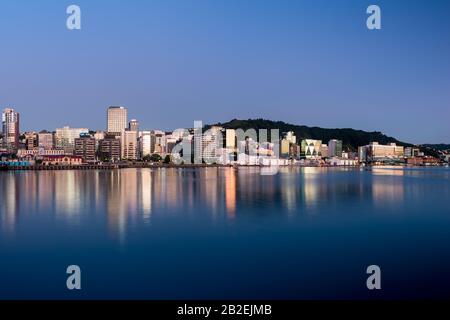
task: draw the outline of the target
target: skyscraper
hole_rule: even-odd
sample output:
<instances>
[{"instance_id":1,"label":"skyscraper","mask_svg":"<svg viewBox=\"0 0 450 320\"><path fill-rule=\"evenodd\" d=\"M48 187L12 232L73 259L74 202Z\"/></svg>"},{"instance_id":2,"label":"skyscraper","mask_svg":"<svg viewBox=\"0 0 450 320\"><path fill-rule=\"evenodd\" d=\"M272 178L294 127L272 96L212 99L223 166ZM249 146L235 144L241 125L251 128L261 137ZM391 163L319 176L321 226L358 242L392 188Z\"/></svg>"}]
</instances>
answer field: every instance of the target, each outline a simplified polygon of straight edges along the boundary
<instances>
[{"instance_id":1,"label":"skyscraper","mask_svg":"<svg viewBox=\"0 0 450 320\"><path fill-rule=\"evenodd\" d=\"M155 138L154 132L150 131L142 131L141 134L139 146L140 152L140 156L143 157L148 156L154 153L156 139Z\"/></svg>"},{"instance_id":2,"label":"skyscraper","mask_svg":"<svg viewBox=\"0 0 450 320\"><path fill-rule=\"evenodd\" d=\"M123 107L119 106L110 106L107 111L107 132L114 134L119 135L123 132L122 131L126 129L128 124L127 115L127 109Z\"/></svg>"},{"instance_id":3,"label":"skyscraper","mask_svg":"<svg viewBox=\"0 0 450 320\"><path fill-rule=\"evenodd\" d=\"M331 139L328 144L329 156L332 157L342 157L343 145L342 141L341 140Z\"/></svg>"},{"instance_id":4,"label":"skyscraper","mask_svg":"<svg viewBox=\"0 0 450 320\"><path fill-rule=\"evenodd\" d=\"M2 114L2 123L3 145L10 150L17 150L19 145L19 113L15 112L13 108L5 108Z\"/></svg>"},{"instance_id":5,"label":"skyscraper","mask_svg":"<svg viewBox=\"0 0 450 320\"><path fill-rule=\"evenodd\" d=\"M132 131L138 131L139 125L139 124L138 120L134 119L132 119L131 121L130 119L129 126L129 130Z\"/></svg>"}]
</instances>

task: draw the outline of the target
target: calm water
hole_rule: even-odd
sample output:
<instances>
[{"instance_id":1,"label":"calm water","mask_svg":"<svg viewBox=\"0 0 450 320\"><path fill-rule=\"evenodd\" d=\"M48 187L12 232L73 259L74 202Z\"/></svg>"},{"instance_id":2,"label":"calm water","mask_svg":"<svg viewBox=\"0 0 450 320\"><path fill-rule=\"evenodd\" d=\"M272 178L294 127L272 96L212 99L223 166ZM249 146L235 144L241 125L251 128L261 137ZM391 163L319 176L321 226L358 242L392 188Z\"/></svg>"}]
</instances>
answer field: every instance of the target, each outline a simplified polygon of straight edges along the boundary
<instances>
[{"instance_id":1,"label":"calm water","mask_svg":"<svg viewBox=\"0 0 450 320\"><path fill-rule=\"evenodd\" d=\"M329 168L284 168L276 176L261 176L258 168L206 168L200 169L134 169L107 171L0 172L0 298L143 298L160 299L273 298L296 298L305 299L450 297L450 170L445 168L427 169L377 169L371 170ZM366 290L366 267L372 264L380 265L382 273L382 291L375 292ZM82 268L82 290L77 292L66 290L66 267L73 263Z\"/></svg>"}]
</instances>

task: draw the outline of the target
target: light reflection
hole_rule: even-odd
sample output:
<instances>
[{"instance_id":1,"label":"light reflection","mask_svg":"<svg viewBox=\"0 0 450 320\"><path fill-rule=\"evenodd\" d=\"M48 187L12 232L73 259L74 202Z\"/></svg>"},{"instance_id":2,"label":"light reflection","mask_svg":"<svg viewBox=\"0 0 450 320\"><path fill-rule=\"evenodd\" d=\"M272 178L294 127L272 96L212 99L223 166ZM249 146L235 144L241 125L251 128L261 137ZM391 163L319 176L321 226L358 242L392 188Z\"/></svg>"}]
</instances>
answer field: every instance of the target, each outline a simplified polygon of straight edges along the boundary
<instances>
[{"instance_id":1,"label":"light reflection","mask_svg":"<svg viewBox=\"0 0 450 320\"><path fill-rule=\"evenodd\" d=\"M27 223L28 216L41 215L47 219L54 219L71 227L90 228L93 221L104 226L113 237L123 244L130 229L145 226L155 227L155 220L171 217L182 219L210 219L218 222L222 218L238 221L250 216L292 217L312 212L322 214L335 210L340 214L345 214L349 204L368 205L375 208L397 207L420 197L428 186L424 177L431 178L439 183L447 182L450 174L446 171L421 172L406 172L397 168L393 169L375 168L368 170L329 168L308 168L282 167L277 175L260 175L260 168L212 168L190 169L171 168L153 169L129 169L97 171L50 171L0 172L0 215L1 231L14 232L19 223ZM449 193L449 189L439 188L441 192Z\"/></svg>"},{"instance_id":2,"label":"light reflection","mask_svg":"<svg viewBox=\"0 0 450 320\"><path fill-rule=\"evenodd\" d=\"M234 219L235 218L236 210L236 191L237 193L236 186L237 188L236 181L236 173L234 168L228 168L227 170L226 168L225 179L225 193L227 217L230 219Z\"/></svg>"}]
</instances>

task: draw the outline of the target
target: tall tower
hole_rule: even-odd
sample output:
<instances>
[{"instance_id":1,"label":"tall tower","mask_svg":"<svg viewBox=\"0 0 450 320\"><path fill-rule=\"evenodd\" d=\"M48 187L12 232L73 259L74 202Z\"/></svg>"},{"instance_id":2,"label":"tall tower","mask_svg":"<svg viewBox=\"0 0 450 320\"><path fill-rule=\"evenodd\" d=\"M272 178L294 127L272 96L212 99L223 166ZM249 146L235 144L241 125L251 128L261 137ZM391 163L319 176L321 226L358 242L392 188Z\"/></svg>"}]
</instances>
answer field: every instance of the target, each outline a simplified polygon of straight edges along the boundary
<instances>
[{"instance_id":1,"label":"tall tower","mask_svg":"<svg viewBox=\"0 0 450 320\"><path fill-rule=\"evenodd\" d=\"M112 133L118 135L120 135L122 131L126 129L128 124L127 115L127 109L123 107L119 106L110 106L107 111L107 131L108 133Z\"/></svg>"},{"instance_id":2,"label":"tall tower","mask_svg":"<svg viewBox=\"0 0 450 320\"><path fill-rule=\"evenodd\" d=\"M19 113L15 112L13 108L5 108L2 114L2 126L3 142L4 146L10 150L17 150L19 145Z\"/></svg>"}]
</instances>

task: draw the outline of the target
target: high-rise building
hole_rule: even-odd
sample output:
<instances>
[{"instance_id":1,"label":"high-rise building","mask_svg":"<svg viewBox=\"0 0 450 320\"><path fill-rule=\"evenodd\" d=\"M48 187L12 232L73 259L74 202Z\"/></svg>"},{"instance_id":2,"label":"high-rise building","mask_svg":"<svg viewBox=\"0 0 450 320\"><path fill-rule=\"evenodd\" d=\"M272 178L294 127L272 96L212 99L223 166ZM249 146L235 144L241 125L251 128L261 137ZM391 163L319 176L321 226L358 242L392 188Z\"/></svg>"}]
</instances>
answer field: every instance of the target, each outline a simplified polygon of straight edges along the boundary
<instances>
[{"instance_id":1,"label":"high-rise building","mask_svg":"<svg viewBox=\"0 0 450 320\"><path fill-rule=\"evenodd\" d=\"M288 140L284 139L282 139L281 142L281 156L286 158L289 157L290 147L290 142Z\"/></svg>"},{"instance_id":2,"label":"high-rise building","mask_svg":"<svg viewBox=\"0 0 450 320\"><path fill-rule=\"evenodd\" d=\"M123 130L121 136L122 158L125 159L133 160L137 159L137 153L138 149L137 145L138 139L138 131Z\"/></svg>"},{"instance_id":3,"label":"high-rise building","mask_svg":"<svg viewBox=\"0 0 450 320\"><path fill-rule=\"evenodd\" d=\"M72 128L65 126L66 127L56 129L55 138L55 142L56 148L64 150L66 154L73 154L75 146L75 139L80 137L81 134L85 134L90 131L86 128Z\"/></svg>"},{"instance_id":4,"label":"high-rise building","mask_svg":"<svg viewBox=\"0 0 450 320\"><path fill-rule=\"evenodd\" d=\"M127 109L123 107L119 106L110 106L107 111L107 132L110 133L114 134L119 135L127 128L128 122Z\"/></svg>"},{"instance_id":5,"label":"high-rise building","mask_svg":"<svg viewBox=\"0 0 450 320\"><path fill-rule=\"evenodd\" d=\"M226 129L226 148L228 148L233 149L237 147L236 134L236 130L234 129Z\"/></svg>"},{"instance_id":6,"label":"high-rise building","mask_svg":"<svg viewBox=\"0 0 450 320\"><path fill-rule=\"evenodd\" d=\"M52 150L54 147L54 134L45 130L44 130L38 133L38 145L40 149L48 150Z\"/></svg>"},{"instance_id":7,"label":"high-rise building","mask_svg":"<svg viewBox=\"0 0 450 320\"><path fill-rule=\"evenodd\" d=\"M328 158L329 156L329 146L326 144L322 144L321 146L320 153L321 151L321 156L324 158Z\"/></svg>"},{"instance_id":8,"label":"high-rise building","mask_svg":"<svg viewBox=\"0 0 450 320\"><path fill-rule=\"evenodd\" d=\"M343 148L343 144L341 140L340 140L333 139L328 142L328 153L329 157L342 157Z\"/></svg>"},{"instance_id":9,"label":"high-rise building","mask_svg":"<svg viewBox=\"0 0 450 320\"><path fill-rule=\"evenodd\" d=\"M110 161L115 162L119 160L120 160L121 154L121 149L120 140L118 139L113 135L105 135L104 139L100 140L99 143L98 152L100 160L105 161Z\"/></svg>"},{"instance_id":10,"label":"high-rise building","mask_svg":"<svg viewBox=\"0 0 450 320\"><path fill-rule=\"evenodd\" d=\"M156 141L154 133L151 131L143 131L140 133L139 144L140 155L143 159L143 157L148 156L154 153L155 147L155 141Z\"/></svg>"},{"instance_id":11,"label":"high-rise building","mask_svg":"<svg viewBox=\"0 0 450 320\"><path fill-rule=\"evenodd\" d=\"M79 138L75 138L75 155L78 156L82 157L83 161L86 162L95 162L95 155L96 151L95 144L96 143L95 138L92 137L88 134L81 134Z\"/></svg>"},{"instance_id":12,"label":"high-rise building","mask_svg":"<svg viewBox=\"0 0 450 320\"><path fill-rule=\"evenodd\" d=\"M131 119L133 120L130 120L129 125L128 127L130 131L138 131L139 126L139 122L135 119Z\"/></svg>"},{"instance_id":13,"label":"high-rise building","mask_svg":"<svg viewBox=\"0 0 450 320\"><path fill-rule=\"evenodd\" d=\"M207 163L218 163L219 158L220 156L219 149L222 148L223 144L222 128L217 126L213 126L207 131L203 134L201 142L202 150L202 154L203 160Z\"/></svg>"},{"instance_id":14,"label":"high-rise building","mask_svg":"<svg viewBox=\"0 0 450 320\"><path fill-rule=\"evenodd\" d=\"M13 108L5 108L2 114L2 124L3 144L5 148L12 151L16 151L19 146L19 128L20 118L19 113L15 112Z\"/></svg>"}]
</instances>

